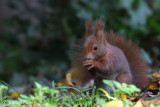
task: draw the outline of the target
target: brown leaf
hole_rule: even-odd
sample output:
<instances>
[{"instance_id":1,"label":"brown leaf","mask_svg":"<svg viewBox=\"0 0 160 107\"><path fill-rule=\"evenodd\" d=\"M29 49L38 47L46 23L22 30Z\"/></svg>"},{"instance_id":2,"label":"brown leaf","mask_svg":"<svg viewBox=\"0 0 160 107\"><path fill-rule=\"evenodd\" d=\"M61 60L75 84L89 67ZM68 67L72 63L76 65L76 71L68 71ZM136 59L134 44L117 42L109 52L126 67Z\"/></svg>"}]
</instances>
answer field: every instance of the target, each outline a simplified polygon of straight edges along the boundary
<instances>
[{"instance_id":1,"label":"brown leaf","mask_svg":"<svg viewBox=\"0 0 160 107\"><path fill-rule=\"evenodd\" d=\"M140 95L136 92L134 92L133 95L133 97L139 97Z\"/></svg>"},{"instance_id":2,"label":"brown leaf","mask_svg":"<svg viewBox=\"0 0 160 107\"><path fill-rule=\"evenodd\" d=\"M154 90L158 89L157 88L157 84L155 83L151 83L150 82L149 89Z\"/></svg>"}]
</instances>

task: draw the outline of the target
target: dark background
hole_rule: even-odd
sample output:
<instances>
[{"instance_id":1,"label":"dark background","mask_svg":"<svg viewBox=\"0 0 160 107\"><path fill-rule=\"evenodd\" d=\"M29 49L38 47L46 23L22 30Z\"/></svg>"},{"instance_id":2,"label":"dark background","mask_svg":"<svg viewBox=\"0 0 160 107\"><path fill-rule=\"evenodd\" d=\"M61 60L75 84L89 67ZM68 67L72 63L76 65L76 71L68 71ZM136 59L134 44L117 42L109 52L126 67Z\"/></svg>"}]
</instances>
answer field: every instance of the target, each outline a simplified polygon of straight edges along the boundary
<instances>
[{"instance_id":1,"label":"dark background","mask_svg":"<svg viewBox=\"0 0 160 107\"><path fill-rule=\"evenodd\" d=\"M156 68L160 66L160 0L0 0L0 80L4 81L14 86L24 85L36 80L40 81L44 83L48 83L53 80L57 82L66 76L64 75L71 66L74 59L73 56L73 48L77 38L81 38L85 32L84 24L86 19L97 19L102 18L106 23L106 28L109 32L110 29L121 34L125 35L130 38L141 47L144 57L149 64L152 68Z\"/></svg>"}]
</instances>

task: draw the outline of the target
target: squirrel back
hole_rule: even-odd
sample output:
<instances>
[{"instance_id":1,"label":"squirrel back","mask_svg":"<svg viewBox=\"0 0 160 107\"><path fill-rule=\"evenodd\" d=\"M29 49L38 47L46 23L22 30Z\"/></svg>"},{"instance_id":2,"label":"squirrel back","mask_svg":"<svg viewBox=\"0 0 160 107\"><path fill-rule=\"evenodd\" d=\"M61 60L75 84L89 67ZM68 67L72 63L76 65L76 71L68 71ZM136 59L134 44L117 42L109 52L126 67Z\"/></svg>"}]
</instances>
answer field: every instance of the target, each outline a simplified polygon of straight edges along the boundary
<instances>
[{"instance_id":1,"label":"squirrel back","mask_svg":"<svg viewBox=\"0 0 160 107\"><path fill-rule=\"evenodd\" d=\"M77 79L81 85L85 85L90 80L94 79L94 76L98 75L95 72L89 73L87 69L84 68L83 64L86 59L85 57L86 55L85 50L85 42L88 37L90 36L87 36L94 32L97 32L96 30L97 30L96 27L100 29L102 32L100 30L100 35L98 29L98 36L99 36L103 35L101 33L103 33L105 36L106 41L111 45L116 47L120 49L124 54L128 62L130 69L132 77L132 84L135 84L138 88L143 89L148 85L148 78L147 71L148 67L145 61L142 57L139 47L136 45L130 40L128 40L123 36L113 33L112 31L108 32L104 32L103 30L104 26L104 22L100 20L95 21L96 28L91 20L90 20L86 22L86 36L80 40L78 42L75 48L76 50L75 57L76 55L76 61L75 65L77 69L76 72L73 73L73 76L75 80ZM89 40L93 41L94 37ZM102 54L103 52L101 48ZM105 38L101 39L104 40L104 39ZM109 57L108 55L107 57ZM110 63L109 61L108 63ZM97 33L96 34L97 36ZM88 51L88 48L87 49Z\"/></svg>"},{"instance_id":2,"label":"squirrel back","mask_svg":"<svg viewBox=\"0 0 160 107\"><path fill-rule=\"evenodd\" d=\"M113 33L113 31L110 31L110 33L106 33L106 38L108 42L112 45L117 47L121 49L125 55L128 61L131 71L133 78L133 84L134 84L141 89L145 88L148 84L148 73L147 75L148 66L144 59L143 59L142 55L140 51L140 48L136 45L130 40L128 40L123 36Z\"/></svg>"}]
</instances>

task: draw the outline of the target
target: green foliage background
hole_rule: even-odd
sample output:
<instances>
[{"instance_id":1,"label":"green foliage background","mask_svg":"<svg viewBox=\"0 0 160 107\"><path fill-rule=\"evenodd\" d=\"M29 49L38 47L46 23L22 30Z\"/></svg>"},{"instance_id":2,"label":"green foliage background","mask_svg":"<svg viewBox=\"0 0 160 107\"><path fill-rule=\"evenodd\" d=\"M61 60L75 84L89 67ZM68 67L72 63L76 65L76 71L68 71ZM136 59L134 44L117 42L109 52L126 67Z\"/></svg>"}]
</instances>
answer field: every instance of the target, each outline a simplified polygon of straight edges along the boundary
<instances>
[{"instance_id":1,"label":"green foliage background","mask_svg":"<svg viewBox=\"0 0 160 107\"><path fill-rule=\"evenodd\" d=\"M65 73L70 67L72 63L73 59L72 49L77 38L82 37L85 32L84 24L86 19L92 18L93 19L97 19L102 18L106 23L106 28L108 31L111 29L116 32L123 34L132 39L147 51L147 53L155 57L153 57L154 64L158 61L154 59L160 59L160 49L158 48L160 45L160 0L92 0L28 0L1 0L0 7L0 76L1 80L6 81L10 81L11 84L19 85L36 79L40 79L46 82L52 80L58 81L64 77Z\"/></svg>"}]
</instances>

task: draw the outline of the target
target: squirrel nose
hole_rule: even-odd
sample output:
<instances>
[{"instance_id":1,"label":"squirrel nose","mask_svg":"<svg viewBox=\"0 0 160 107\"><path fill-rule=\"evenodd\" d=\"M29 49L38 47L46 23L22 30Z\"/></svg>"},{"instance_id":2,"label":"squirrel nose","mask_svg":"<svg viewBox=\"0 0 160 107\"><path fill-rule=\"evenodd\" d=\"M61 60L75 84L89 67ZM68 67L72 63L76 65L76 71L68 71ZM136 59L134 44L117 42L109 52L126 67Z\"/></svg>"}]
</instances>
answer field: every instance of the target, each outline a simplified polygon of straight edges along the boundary
<instances>
[{"instance_id":1,"label":"squirrel nose","mask_svg":"<svg viewBox=\"0 0 160 107\"><path fill-rule=\"evenodd\" d=\"M93 60L94 58L93 54L91 53L90 53L86 55L86 59L89 60Z\"/></svg>"}]
</instances>

